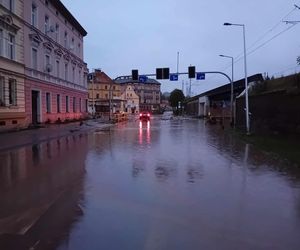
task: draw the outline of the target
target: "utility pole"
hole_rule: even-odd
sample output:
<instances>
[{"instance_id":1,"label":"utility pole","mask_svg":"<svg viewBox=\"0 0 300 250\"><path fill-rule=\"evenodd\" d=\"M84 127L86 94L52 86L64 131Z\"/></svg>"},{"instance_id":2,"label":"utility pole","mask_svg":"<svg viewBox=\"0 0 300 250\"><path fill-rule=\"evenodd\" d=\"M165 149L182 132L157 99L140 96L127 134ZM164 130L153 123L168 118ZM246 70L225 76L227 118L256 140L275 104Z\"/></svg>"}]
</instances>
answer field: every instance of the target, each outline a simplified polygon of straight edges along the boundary
<instances>
[{"instance_id":1,"label":"utility pole","mask_svg":"<svg viewBox=\"0 0 300 250\"><path fill-rule=\"evenodd\" d=\"M112 82L110 82L109 93L109 119L111 122L112 116Z\"/></svg>"},{"instance_id":2,"label":"utility pole","mask_svg":"<svg viewBox=\"0 0 300 250\"><path fill-rule=\"evenodd\" d=\"M177 75L179 71L179 52L177 52Z\"/></svg>"},{"instance_id":3,"label":"utility pole","mask_svg":"<svg viewBox=\"0 0 300 250\"><path fill-rule=\"evenodd\" d=\"M95 72L93 73L92 71L92 116L94 119L94 113L95 115L94 108L95 108L94 101L94 82Z\"/></svg>"}]
</instances>

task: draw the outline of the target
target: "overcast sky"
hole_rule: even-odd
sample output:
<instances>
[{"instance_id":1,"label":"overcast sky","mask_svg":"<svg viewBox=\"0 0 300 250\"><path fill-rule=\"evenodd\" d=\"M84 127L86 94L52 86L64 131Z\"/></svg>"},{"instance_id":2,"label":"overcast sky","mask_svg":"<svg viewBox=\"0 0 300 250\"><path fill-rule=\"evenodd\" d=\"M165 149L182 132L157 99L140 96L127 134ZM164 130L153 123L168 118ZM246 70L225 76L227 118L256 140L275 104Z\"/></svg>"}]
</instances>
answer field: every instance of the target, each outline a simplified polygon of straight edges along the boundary
<instances>
[{"instance_id":1,"label":"overcast sky","mask_svg":"<svg viewBox=\"0 0 300 250\"><path fill-rule=\"evenodd\" d=\"M219 57L218 54L225 54L238 59L243 53L243 36L242 27L234 26L223 26L223 22L245 24L247 49L248 53L256 50L247 56L248 75L267 72L271 76L279 76L299 72L300 68L296 62L297 55L300 55L300 23L296 25L286 24L281 20L300 21L300 9L295 8L294 4L300 6L300 0L174 0L61 0L64 4L88 32L84 42L84 59L91 71L96 68L100 68L112 78L122 75L131 74L131 69L138 69L140 74L155 73L156 67L169 67L172 73L177 71L177 52L179 52L179 72L187 72L188 65L196 65L196 72L207 71L222 71L231 76L231 59ZM192 81L192 94L197 94L229 82L222 76L214 75L207 75L205 81ZM161 92L171 91L175 88L182 89L182 82L186 83L190 81L184 76L180 76L178 82L161 81ZM234 62L234 81L244 77L244 69L243 58Z\"/></svg>"}]
</instances>

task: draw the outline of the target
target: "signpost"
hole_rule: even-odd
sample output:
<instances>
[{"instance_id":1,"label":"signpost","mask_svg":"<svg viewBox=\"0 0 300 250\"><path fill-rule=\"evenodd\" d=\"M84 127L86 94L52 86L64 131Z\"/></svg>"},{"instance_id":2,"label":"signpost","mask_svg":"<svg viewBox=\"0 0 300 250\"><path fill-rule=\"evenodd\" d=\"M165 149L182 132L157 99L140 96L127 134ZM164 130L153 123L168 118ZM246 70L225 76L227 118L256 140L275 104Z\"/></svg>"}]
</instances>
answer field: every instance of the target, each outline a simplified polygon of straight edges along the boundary
<instances>
[{"instance_id":1,"label":"signpost","mask_svg":"<svg viewBox=\"0 0 300 250\"><path fill-rule=\"evenodd\" d=\"M148 79L148 77L144 75L140 75L142 76L139 76L139 82L144 83L146 83Z\"/></svg>"},{"instance_id":2,"label":"signpost","mask_svg":"<svg viewBox=\"0 0 300 250\"><path fill-rule=\"evenodd\" d=\"M178 81L178 74L170 74L170 81Z\"/></svg>"},{"instance_id":3,"label":"signpost","mask_svg":"<svg viewBox=\"0 0 300 250\"><path fill-rule=\"evenodd\" d=\"M196 79L199 80L205 80L205 73L203 73L199 72L201 73L196 73Z\"/></svg>"}]
</instances>

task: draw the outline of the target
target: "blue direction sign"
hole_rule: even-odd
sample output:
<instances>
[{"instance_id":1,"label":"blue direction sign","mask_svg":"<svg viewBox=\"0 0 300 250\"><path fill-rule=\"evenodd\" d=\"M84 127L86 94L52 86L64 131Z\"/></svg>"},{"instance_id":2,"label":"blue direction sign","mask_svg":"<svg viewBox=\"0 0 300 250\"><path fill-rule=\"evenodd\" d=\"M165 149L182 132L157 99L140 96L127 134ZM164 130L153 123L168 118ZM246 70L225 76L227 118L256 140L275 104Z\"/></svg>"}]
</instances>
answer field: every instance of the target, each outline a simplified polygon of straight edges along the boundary
<instances>
[{"instance_id":1,"label":"blue direction sign","mask_svg":"<svg viewBox=\"0 0 300 250\"><path fill-rule=\"evenodd\" d=\"M178 74L170 74L170 81L178 81Z\"/></svg>"},{"instance_id":2,"label":"blue direction sign","mask_svg":"<svg viewBox=\"0 0 300 250\"><path fill-rule=\"evenodd\" d=\"M146 76L141 75L140 77L139 75L139 82L145 83L146 82L147 82L148 77Z\"/></svg>"},{"instance_id":3,"label":"blue direction sign","mask_svg":"<svg viewBox=\"0 0 300 250\"><path fill-rule=\"evenodd\" d=\"M196 73L196 79L199 80L205 80L205 73Z\"/></svg>"}]
</instances>

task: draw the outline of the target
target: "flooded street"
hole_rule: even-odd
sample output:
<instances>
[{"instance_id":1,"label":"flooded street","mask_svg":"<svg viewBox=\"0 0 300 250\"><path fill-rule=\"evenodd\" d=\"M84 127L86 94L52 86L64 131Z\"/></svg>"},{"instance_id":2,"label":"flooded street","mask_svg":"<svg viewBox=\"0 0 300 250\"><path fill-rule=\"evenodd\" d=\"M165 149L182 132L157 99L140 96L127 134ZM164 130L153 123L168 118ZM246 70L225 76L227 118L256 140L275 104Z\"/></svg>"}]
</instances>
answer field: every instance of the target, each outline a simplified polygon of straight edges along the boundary
<instances>
[{"instance_id":1,"label":"flooded street","mask_svg":"<svg viewBox=\"0 0 300 250\"><path fill-rule=\"evenodd\" d=\"M73 249L77 250L88 249L265 249L300 249L300 171L294 166L286 161L268 153L262 152L228 134L218 126L206 125L203 120L172 120L155 117L149 122L132 121L124 124L118 124L106 130L80 134L0 153L0 249Z\"/></svg>"}]
</instances>

